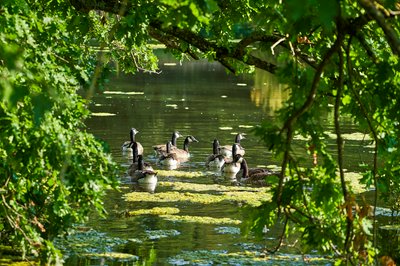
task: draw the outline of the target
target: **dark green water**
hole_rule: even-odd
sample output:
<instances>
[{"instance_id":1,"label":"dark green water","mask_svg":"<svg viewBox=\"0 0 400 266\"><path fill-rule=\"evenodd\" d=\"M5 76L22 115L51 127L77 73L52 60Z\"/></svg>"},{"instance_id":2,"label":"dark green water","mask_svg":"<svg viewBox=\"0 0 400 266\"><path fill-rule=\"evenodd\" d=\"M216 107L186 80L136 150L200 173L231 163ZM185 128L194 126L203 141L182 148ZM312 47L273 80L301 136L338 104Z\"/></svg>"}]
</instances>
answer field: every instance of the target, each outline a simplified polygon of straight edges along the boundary
<instances>
[{"instance_id":1,"label":"dark green water","mask_svg":"<svg viewBox=\"0 0 400 266\"><path fill-rule=\"evenodd\" d=\"M138 74L134 76L121 76L113 78L105 93L94 95L91 109L95 116L87 122L89 131L109 143L113 157L125 168L130 162L121 152L121 144L129 138L129 128L134 127L140 131L136 138L144 147L145 160L150 162L156 167L151 145L164 143L171 138L172 131L177 130L184 136L193 135L200 141L190 146L191 160L180 167L177 171L192 172L204 172L203 176L192 178L159 178L159 181L176 181L197 184L215 184L213 175L205 171L204 163L206 158L212 151L212 142L215 137L223 144L232 144L235 134L239 132L247 133L246 139L241 142L246 149L246 157L250 167L279 164L264 147L260 141L252 135L251 128L263 121L272 120L273 111L281 106L281 102L287 97L288 92L269 75L258 72L254 76L248 75L237 77L230 75L218 64L205 62L186 62L182 64L170 65L168 59L160 62L162 74ZM270 231L263 240L257 240L251 235L247 237L240 234L240 225L220 225L197 222L179 222L166 220L158 216L146 215L127 217L120 214L125 211L148 209L159 206L180 208L180 215L236 219L241 220L245 218L239 205L226 202L215 204L196 204L183 201L162 204L147 201L127 202L123 199L122 194L133 191L132 185L121 176L122 183L121 192L109 192L105 200L105 205L110 215L105 219L93 216L86 225L94 235L92 251L95 253L101 250L125 253L137 256L138 261L120 259L80 257L70 255L66 265L206 265L220 264L229 265L281 265L286 263L267 259L255 260L236 259L233 253L238 252L251 252L255 256L261 254L264 248L273 246L280 231ZM359 153L361 146L359 142L355 146L357 157L346 161L349 168L358 166L359 160L365 160L363 153ZM155 189L155 193L167 192L170 188L159 183ZM281 252L295 252L293 248L286 246ZM305 146L300 145L297 153L305 152ZM232 186L228 183L222 183L228 191ZM183 144L183 139L178 139L178 146ZM196 255L200 258L197 263L193 262ZM231 259L218 261L218 257ZM211 190L210 194L220 193ZM289 260L288 265L294 262Z\"/></svg>"}]
</instances>

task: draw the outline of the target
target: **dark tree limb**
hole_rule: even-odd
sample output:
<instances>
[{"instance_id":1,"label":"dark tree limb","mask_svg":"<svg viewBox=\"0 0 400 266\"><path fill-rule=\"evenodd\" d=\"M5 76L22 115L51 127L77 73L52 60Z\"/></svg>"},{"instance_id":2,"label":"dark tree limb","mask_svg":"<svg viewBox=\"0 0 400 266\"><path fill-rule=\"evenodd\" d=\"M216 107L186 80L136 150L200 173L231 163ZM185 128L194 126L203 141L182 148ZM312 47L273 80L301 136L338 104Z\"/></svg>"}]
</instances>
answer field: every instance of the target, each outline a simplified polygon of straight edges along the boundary
<instances>
[{"instance_id":1,"label":"dark tree limb","mask_svg":"<svg viewBox=\"0 0 400 266\"><path fill-rule=\"evenodd\" d=\"M177 27L173 27L163 28L160 23L155 22L151 22L150 27L156 28L156 29L174 37L182 40L192 45L197 48L204 53L211 52L215 52L215 60L219 61L224 64L227 64L227 58L231 58L244 63L248 65L252 65L258 68L268 71L268 72L275 73L277 66L274 64L265 61L244 51L237 51L232 52L226 47L221 47L214 43L194 33L189 30L183 29Z\"/></svg>"},{"instance_id":2,"label":"dark tree limb","mask_svg":"<svg viewBox=\"0 0 400 266\"><path fill-rule=\"evenodd\" d=\"M363 7L369 16L374 19L377 23L382 29L390 46L393 53L400 56L400 39L397 35L394 29L387 23L386 24L385 18L389 17L393 14L386 10L374 1L368 0L358 0L359 4Z\"/></svg>"},{"instance_id":3,"label":"dark tree limb","mask_svg":"<svg viewBox=\"0 0 400 266\"><path fill-rule=\"evenodd\" d=\"M150 27L149 28L149 35L153 38L157 40L168 48L174 49L187 54L193 58L193 59L198 60L199 58L195 52L191 49L190 48L188 44L186 48L182 47L181 43L175 38L171 38L171 36L163 34L163 33L154 28Z\"/></svg>"},{"instance_id":4,"label":"dark tree limb","mask_svg":"<svg viewBox=\"0 0 400 266\"><path fill-rule=\"evenodd\" d=\"M343 140L341 132L340 119L340 109L342 98L341 98L343 90L344 82L344 66L343 53L341 49L338 50L339 60L339 76L338 81L337 92L335 100L334 111L334 122L336 137L337 154L338 152L337 158L339 170L339 174L341 183L344 200L345 203L348 202L349 198L344 176L343 161ZM350 250L350 237L352 230L352 221L350 218L352 214L350 213L346 213L346 224L347 222L346 231L346 235L344 247L348 254ZM351 212L351 209L346 208L346 210Z\"/></svg>"}]
</instances>

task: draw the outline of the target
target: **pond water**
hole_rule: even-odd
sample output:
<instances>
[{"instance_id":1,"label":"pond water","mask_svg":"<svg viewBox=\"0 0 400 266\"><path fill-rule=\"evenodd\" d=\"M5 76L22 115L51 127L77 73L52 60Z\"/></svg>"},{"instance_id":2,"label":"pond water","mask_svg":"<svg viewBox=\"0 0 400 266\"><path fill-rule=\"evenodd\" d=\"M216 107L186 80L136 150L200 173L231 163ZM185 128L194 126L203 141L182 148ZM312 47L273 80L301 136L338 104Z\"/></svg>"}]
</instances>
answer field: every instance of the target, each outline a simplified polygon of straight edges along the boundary
<instances>
[{"instance_id":1,"label":"pond water","mask_svg":"<svg viewBox=\"0 0 400 266\"><path fill-rule=\"evenodd\" d=\"M128 167L130 161L121 151L121 144L129 138L129 129L134 126L139 132L135 139L144 146L144 157L159 173L159 181L153 192L147 192L144 187L135 188L121 171L121 192L110 191L105 200L105 206L109 214L105 219L94 215L83 228L70 238L69 242L81 247L82 252L77 256L66 247L67 256L66 265L209 265L214 264L237 265L264 265L304 263L301 256L284 256L298 251L289 240L281 251L280 256L264 255L265 247L273 247L280 232L272 230L261 240L240 234L240 223L245 217L240 208L244 205L257 205L262 200L268 198L264 188L242 188L236 186L216 173L207 170L204 165L206 157L212 153L212 141L216 138L223 144L232 144L236 133L246 133L246 139L241 142L246 150L246 158L250 167L278 165L279 163L251 132L252 128L261 122L273 119L273 113L288 96L288 91L267 73L257 71L255 75L234 76L227 73L219 64L201 61L180 63L164 56L160 62L161 74L140 73L134 76L119 76L113 78L104 93L95 95L91 107L94 116L87 122L88 130L108 143L114 158L124 170ZM199 142L190 145L191 159L172 172L157 166L151 145L167 143L175 129L184 136L193 135ZM353 157L346 161L348 169L356 168L361 160L368 160L368 151L362 148L364 143L351 144L347 147L356 149ZM297 153L306 153L305 146L299 145ZM324 265L327 261L316 261L309 264ZM178 146L182 146L183 138L178 138ZM349 124L347 131L351 132L352 128ZM142 214L147 211L153 212L149 214Z\"/></svg>"}]
</instances>

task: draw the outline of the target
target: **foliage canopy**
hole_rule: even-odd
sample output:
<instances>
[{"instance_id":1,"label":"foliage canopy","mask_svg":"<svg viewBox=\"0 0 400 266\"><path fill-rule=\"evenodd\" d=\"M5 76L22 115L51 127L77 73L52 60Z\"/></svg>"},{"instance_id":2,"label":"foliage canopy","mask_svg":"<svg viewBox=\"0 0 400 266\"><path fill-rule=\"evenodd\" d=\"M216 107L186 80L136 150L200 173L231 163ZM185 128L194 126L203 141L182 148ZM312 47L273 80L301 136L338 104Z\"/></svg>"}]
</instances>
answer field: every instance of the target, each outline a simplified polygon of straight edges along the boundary
<instances>
[{"instance_id":1,"label":"foliage canopy","mask_svg":"<svg viewBox=\"0 0 400 266\"><path fill-rule=\"evenodd\" d=\"M346 184L343 163L344 150L341 127L343 117L348 116L365 132L371 135L374 145L371 165L366 165L363 181L389 202L394 210L399 208L397 200L400 181L398 163L400 154L398 149L399 123L399 61L400 47L399 2L392 0L349 0L341 1L329 0L217 1L213 0L95 1L78 0L62 1L5 1L0 11L1 119L1 139L0 154L3 162L1 200L2 230L9 232L11 228L18 228L11 240L27 248L35 249L36 244L62 231L88 211L90 201L100 208L98 195L102 187L113 182L109 179L113 166L98 142L85 132L82 121L88 114L85 108L86 102L77 95L78 86L86 88L90 95L99 85L114 61L124 72L156 71L157 61L151 45L158 41L179 58L206 59L218 61L233 73L247 72L259 68L276 74L292 93L284 108L278 112L278 120L261 124L254 132L282 159L282 176L271 203L259 208L249 228L258 230L277 221L279 216L285 223L285 232L289 234L291 228L300 231L306 248L318 248L322 251L334 252L344 260L372 263L377 251L374 245L375 228L371 230L372 221L367 214L368 206L360 207ZM297 134L309 139L319 156L319 163L316 167L301 168L301 160L292 153L292 141ZM333 112L332 120L337 138L336 155L328 151L324 126L320 114L328 110ZM52 227L59 219L63 227ZM290 176L290 181L284 182L285 175ZM72 133L78 128L79 134Z\"/></svg>"}]
</instances>

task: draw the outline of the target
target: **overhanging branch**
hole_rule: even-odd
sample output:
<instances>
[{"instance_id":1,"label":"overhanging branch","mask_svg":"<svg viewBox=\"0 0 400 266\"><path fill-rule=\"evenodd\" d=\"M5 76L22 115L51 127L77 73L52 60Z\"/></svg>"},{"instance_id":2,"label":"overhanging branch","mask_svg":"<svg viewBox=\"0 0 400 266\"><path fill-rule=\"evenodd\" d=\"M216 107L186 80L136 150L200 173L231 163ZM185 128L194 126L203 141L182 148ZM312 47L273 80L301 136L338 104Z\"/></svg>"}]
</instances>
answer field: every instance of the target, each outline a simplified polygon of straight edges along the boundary
<instances>
[{"instance_id":1,"label":"overhanging branch","mask_svg":"<svg viewBox=\"0 0 400 266\"><path fill-rule=\"evenodd\" d=\"M386 17L390 17L392 13L386 10L382 7L378 8L378 4L373 1L367 0L358 0L359 4L363 7L369 16L373 18L382 29L390 46L393 53L397 55L400 55L400 40L395 31L385 20Z\"/></svg>"},{"instance_id":2,"label":"overhanging branch","mask_svg":"<svg viewBox=\"0 0 400 266\"><path fill-rule=\"evenodd\" d=\"M270 63L255 56L246 51L243 43L239 43L243 49L228 49L227 47L223 47L219 46L215 43L208 40L188 30L175 27L162 28L161 24L156 22L151 22L149 26L167 34L175 38L182 40L192 45L197 48L204 53L211 52L215 53L215 60L219 61L224 64L227 64L227 58L230 58L239 61L248 65L252 65L256 67L267 71L275 74L277 67L275 64Z\"/></svg>"}]
</instances>

